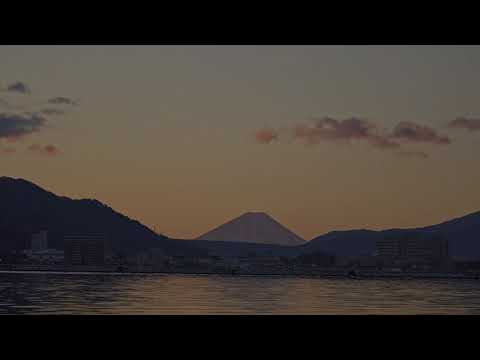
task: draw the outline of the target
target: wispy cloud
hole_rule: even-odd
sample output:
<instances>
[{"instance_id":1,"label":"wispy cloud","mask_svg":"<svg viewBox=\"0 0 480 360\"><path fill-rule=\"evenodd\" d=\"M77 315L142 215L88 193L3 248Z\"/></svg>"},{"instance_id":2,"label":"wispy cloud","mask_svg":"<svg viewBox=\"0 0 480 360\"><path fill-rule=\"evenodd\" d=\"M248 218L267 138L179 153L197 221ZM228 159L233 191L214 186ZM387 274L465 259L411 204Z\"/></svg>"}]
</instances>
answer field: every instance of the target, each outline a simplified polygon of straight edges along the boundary
<instances>
[{"instance_id":1,"label":"wispy cloud","mask_svg":"<svg viewBox=\"0 0 480 360\"><path fill-rule=\"evenodd\" d=\"M68 105L75 106L79 104L75 101L69 98L65 97L56 97L48 100L48 103L58 105Z\"/></svg>"},{"instance_id":2,"label":"wispy cloud","mask_svg":"<svg viewBox=\"0 0 480 360\"><path fill-rule=\"evenodd\" d=\"M459 117L449 122L448 127L453 128L459 128L466 129L470 131L476 131L480 130L480 119L478 118L471 118Z\"/></svg>"},{"instance_id":3,"label":"wispy cloud","mask_svg":"<svg viewBox=\"0 0 480 360\"><path fill-rule=\"evenodd\" d=\"M30 146L29 145L28 149L30 152L34 152L39 154L41 155L54 156L58 155L60 151L59 150L55 145L50 145L52 144L42 146L37 144L34 144Z\"/></svg>"},{"instance_id":4,"label":"wispy cloud","mask_svg":"<svg viewBox=\"0 0 480 360\"><path fill-rule=\"evenodd\" d=\"M434 129L427 126L418 125L418 124L411 122L404 121L396 125L391 136L392 138L411 142L422 142L442 145L446 145L451 143L451 139L447 136L439 135Z\"/></svg>"},{"instance_id":5,"label":"wispy cloud","mask_svg":"<svg viewBox=\"0 0 480 360\"><path fill-rule=\"evenodd\" d=\"M278 139L278 133L275 129L269 128L265 128L258 130L255 134L255 138L257 143L264 144L268 144Z\"/></svg>"},{"instance_id":6,"label":"wispy cloud","mask_svg":"<svg viewBox=\"0 0 480 360\"><path fill-rule=\"evenodd\" d=\"M24 83L20 81L18 81L8 85L4 91L11 92L11 93L30 94L31 92L30 88Z\"/></svg>"},{"instance_id":7,"label":"wispy cloud","mask_svg":"<svg viewBox=\"0 0 480 360\"><path fill-rule=\"evenodd\" d=\"M65 111L63 110L51 108L47 108L39 111L39 113L50 116L51 115L55 116L56 115L61 115L65 114Z\"/></svg>"},{"instance_id":8,"label":"wispy cloud","mask_svg":"<svg viewBox=\"0 0 480 360\"><path fill-rule=\"evenodd\" d=\"M400 147L401 146L399 143L392 140L388 137L380 135L370 135L367 140L369 144L376 148L388 150L389 149L395 149Z\"/></svg>"},{"instance_id":9,"label":"wispy cloud","mask_svg":"<svg viewBox=\"0 0 480 360\"><path fill-rule=\"evenodd\" d=\"M341 120L325 117L326 118L316 119L314 125L307 125L301 124L294 127L294 136L310 144L316 144L322 141L353 140L354 139L367 139L376 127L375 125L366 120L358 118L352 118Z\"/></svg>"},{"instance_id":10,"label":"wispy cloud","mask_svg":"<svg viewBox=\"0 0 480 360\"><path fill-rule=\"evenodd\" d=\"M367 120L356 117L349 118L342 120L338 120L333 118L325 117L326 118L316 119L313 125L307 125L303 124L297 125L293 128L293 133L294 137L303 141L307 144L317 144L324 141L343 142L355 140L364 141L374 147L385 150L398 148L400 144L393 140L387 135L383 134L380 128L375 124Z\"/></svg>"},{"instance_id":11,"label":"wispy cloud","mask_svg":"<svg viewBox=\"0 0 480 360\"><path fill-rule=\"evenodd\" d=\"M430 156L426 153L421 151L400 151L396 153L399 155L399 156L411 158L420 158L424 159L429 157Z\"/></svg>"},{"instance_id":12,"label":"wispy cloud","mask_svg":"<svg viewBox=\"0 0 480 360\"><path fill-rule=\"evenodd\" d=\"M40 131L47 123L47 119L37 114L33 114L23 115L16 114L0 113L0 139L4 138L7 139L17 139L36 132Z\"/></svg>"}]
</instances>

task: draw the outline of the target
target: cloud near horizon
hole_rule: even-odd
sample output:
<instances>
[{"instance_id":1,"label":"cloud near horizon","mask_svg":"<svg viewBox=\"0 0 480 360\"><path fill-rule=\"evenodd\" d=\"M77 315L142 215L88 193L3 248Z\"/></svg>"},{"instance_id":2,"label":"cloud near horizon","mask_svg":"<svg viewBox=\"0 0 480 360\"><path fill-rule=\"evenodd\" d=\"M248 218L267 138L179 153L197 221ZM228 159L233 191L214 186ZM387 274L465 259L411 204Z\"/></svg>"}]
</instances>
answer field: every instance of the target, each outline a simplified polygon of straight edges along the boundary
<instances>
[{"instance_id":1,"label":"cloud near horizon","mask_svg":"<svg viewBox=\"0 0 480 360\"><path fill-rule=\"evenodd\" d=\"M58 105L69 105L74 106L78 105L78 103L69 98L65 97L56 97L48 100L48 103Z\"/></svg>"},{"instance_id":2,"label":"cloud near horizon","mask_svg":"<svg viewBox=\"0 0 480 360\"><path fill-rule=\"evenodd\" d=\"M451 128L457 128L466 129L469 131L480 131L480 118L472 118L458 117L448 123L448 127Z\"/></svg>"},{"instance_id":3,"label":"cloud near horizon","mask_svg":"<svg viewBox=\"0 0 480 360\"><path fill-rule=\"evenodd\" d=\"M46 126L47 119L37 114L32 114L22 115L16 114L0 113L0 139L15 140L19 139L23 137L39 131Z\"/></svg>"},{"instance_id":4,"label":"cloud near horizon","mask_svg":"<svg viewBox=\"0 0 480 360\"><path fill-rule=\"evenodd\" d=\"M66 111L52 108L47 108L39 111L41 114L48 115L63 115L66 113L64 112Z\"/></svg>"},{"instance_id":5,"label":"cloud near horizon","mask_svg":"<svg viewBox=\"0 0 480 360\"><path fill-rule=\"evenodd\" d=\"M15 93L24 94L30 94L31 92L30 88L24 83L20 81L18 81L8 85L4 91Z\"/></svg>"},{"instance_id":6,"label":"cloud near horizon","mask_svg":"<svg viewBox=\"0 0 480 360\"><path fill-rule=\"evenodd\" d=\"M269 144L274 141L278 140L278 133L279 132L274 129L270 128L265 128L258 130L255 134L255 138L257 143L264 144Z\"/></svg>"},{"instance_id":7,"label":"cloud near horizon","mask_svg":"<svg viewBox=\"0 0 480 360\"><path fill-rule=\"evenodd\" d=\"M415 123L407 121L403 121L396 125L391 136L391 137L395 139L413 142L422 142L442 145L446 145L451 143L449 136L444 136L437 134L436 130L427 126L419 125Z\"/></svg>"},{"instance_id":8,"label":"cloud near horizon","mask_svg":"<svg viewBox=\"0 0 480 360\"><path fill-rule=\"evenodd\" d=\"M37 144L34 144L28 147L29 151L37 153L43 155L51 156L55 156L59 154L59 150L57 146L49 144L49 145L42 146Z\"/></svg>"}]
</instances>

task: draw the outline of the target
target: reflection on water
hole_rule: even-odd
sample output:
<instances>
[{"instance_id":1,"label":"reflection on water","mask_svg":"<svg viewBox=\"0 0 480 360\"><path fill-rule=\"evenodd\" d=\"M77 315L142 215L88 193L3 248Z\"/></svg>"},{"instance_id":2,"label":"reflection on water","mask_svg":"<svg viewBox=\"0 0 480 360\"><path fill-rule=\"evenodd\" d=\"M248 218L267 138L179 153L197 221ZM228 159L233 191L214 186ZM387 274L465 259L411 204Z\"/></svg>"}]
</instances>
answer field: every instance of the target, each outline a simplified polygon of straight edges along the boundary
<instances>
[{"instance_id":1,"label":"reflection on water","mask_svg":"<svg viewBox=\"0 0 480 360\"><path fill-rule=\"evenodd\" d=\"M80 274L12 273L0 273L0 314L480 314L480 282L472 280L365 280L269 277L242 277L196 275Z\"/></svg>"}]
</instances>

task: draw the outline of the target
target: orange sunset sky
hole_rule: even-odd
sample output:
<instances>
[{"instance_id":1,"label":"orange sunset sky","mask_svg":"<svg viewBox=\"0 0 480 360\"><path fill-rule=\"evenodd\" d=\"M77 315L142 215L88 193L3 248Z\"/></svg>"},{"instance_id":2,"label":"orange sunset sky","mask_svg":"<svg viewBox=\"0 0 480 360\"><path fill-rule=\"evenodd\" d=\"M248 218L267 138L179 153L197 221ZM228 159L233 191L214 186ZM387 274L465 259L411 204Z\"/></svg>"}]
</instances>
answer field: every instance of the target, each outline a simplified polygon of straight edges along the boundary
<instances>
[{"instance_id":1,"label":"orange sunset sky","mask_svg":"<svg viewBox=\"0 0 480 360\"><path fill-rule=\"evenodd\" d=\"M193 238L247 211L265 211L307 240L332 230L424 226L480 210L480 167L477 159L480 148L480 47L476 46L15 46L0 46L0 175L25 178L57 194L77 198L95 198L170 237Z\"/></svg>"}]
</instances>

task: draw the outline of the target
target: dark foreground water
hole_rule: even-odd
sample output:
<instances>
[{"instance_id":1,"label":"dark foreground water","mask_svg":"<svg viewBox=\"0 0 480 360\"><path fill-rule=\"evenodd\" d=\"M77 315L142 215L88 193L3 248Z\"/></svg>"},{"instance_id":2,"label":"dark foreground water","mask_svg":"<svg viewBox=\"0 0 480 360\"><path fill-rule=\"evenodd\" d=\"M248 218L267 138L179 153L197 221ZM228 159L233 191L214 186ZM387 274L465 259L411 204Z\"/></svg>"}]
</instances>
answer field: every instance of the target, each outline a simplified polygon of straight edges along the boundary
<instances>
[{"instance_id":1,"label":"dark foreground water","mask_svg":"<svg viewBox=\"0 0 480 360\"><path fill-rule=\"evenodd\" d=\"M14 273L0 273L0 314L480 314L480 281L470 280L372 280L332 279L281 277L238 277L214 275L177 275L89 274Z\"/></svg>"}]
</instances>

